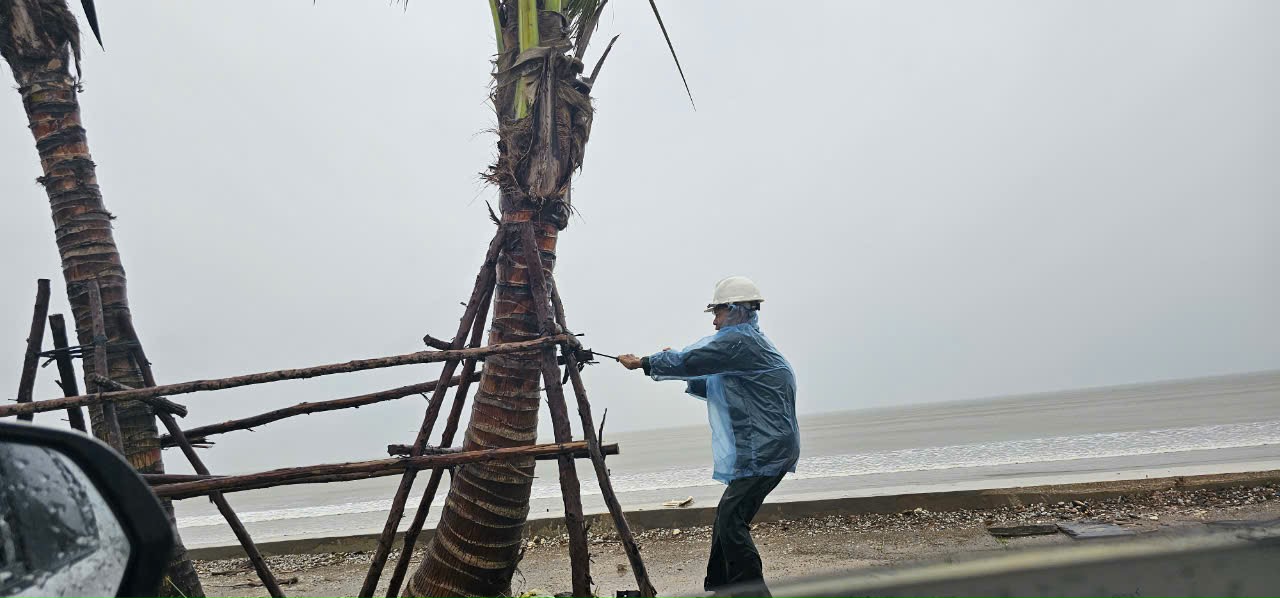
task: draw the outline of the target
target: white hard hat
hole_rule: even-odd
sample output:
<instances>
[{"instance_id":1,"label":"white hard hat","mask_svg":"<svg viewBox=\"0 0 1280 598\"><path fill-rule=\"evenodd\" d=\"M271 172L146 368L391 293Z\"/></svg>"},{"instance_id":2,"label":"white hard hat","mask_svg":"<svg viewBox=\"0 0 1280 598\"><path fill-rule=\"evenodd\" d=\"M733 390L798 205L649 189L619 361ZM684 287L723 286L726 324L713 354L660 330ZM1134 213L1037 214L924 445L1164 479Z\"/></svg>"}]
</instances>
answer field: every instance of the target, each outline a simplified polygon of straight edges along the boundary
<instances>
[{"instance_id":1,"label":"white hard hat","mask_svg":"<svg viewBox=\"0 0 1280 598\"><path fill-rule=\"evenodd\" d=\"M713 310L715 306L741 302L760 302L764 301L756 284L748 278L741 276L731 276L720 280L716 285L712 300L705 311L709 312Z\"/></svg>"}]
</instances>

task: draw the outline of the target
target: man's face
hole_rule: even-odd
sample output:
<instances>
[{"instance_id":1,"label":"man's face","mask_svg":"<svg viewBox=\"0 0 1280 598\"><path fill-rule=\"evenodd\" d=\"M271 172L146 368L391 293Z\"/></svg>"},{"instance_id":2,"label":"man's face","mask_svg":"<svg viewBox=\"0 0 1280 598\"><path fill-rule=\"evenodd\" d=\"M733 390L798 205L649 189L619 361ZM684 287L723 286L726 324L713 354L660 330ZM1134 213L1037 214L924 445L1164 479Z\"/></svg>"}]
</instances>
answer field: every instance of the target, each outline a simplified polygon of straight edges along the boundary
<instances>
[{"instance_id":1,"label":"man's face","mask_svg":"<svg viewBox=\"0 0 1280 598\"><path fill-rule=\"evenodd\" d=\"M714 307L713 314L714 315L713 324L716 331L720 330L724 324L729 312L729 307L722 305Z\"/></svg>"}]
</instances>

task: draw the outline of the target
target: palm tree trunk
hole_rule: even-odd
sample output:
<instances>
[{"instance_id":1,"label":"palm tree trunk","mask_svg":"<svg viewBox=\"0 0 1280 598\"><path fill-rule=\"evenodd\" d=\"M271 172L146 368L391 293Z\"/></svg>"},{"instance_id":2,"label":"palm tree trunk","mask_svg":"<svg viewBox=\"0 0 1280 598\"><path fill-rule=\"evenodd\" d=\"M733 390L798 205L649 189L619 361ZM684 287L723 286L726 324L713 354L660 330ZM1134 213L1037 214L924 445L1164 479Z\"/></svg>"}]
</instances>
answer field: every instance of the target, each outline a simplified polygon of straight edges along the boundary
<instances>
[{"instance_id":1,"label":"palm tree trunk","mask_svg":"<svg viewBox=\"0 0 1280 598\"><path fill-rule=\"evenodd\" d=\"M537 28L517 16L518 6L515 1L493 5L501 33L493 102L499 117L499 158L486 177L500 189L503 222L533 222L541 256L526 255L515 234L503 249L498 261L490 344L528 340L540 336L527 268L542 267L548 279L555 263L557 235L568 225L570 174L581 165L582 151L589 133L592 111L585 87L573 84L581 63L564 54L565 33L560 15L544 9L538 17ZM520 558L523 527L528 511L535 462L531 460L466 465L453 476L442 514L423 561L405 588L404 596L492 596L508 594L511 578ZM464 450L532 445L536 440L542 386L540 355L536 352L489 357L486 361L464 440ZM558 50L513 68L519 50L529 49L529 42ZM519 0L525 9L535 0ZM521 17L537 12L525 10Z\"/></svg>"},{"instance_id":2,"label":"palm tree trunk","mask_svg":"<svg viewBox=\"0 0 1280 598\"><path fill-rule=\"evenodd\" d=\"M78 103L78 81L69 73L72 56L79 57L78 27L64 0L0 0L0 54L8 63L17 82L44 171L38 181L45 187L50 203L66 286L79 342L84 345L92 344L92 325L86 282L96 280L100 285L108 343L126 340L119 322L129 316L124 270L113 238L110 213L105 208L88 148ZM118 405L118 416L127 460L141 473L164 473L154 416L143 402L130 402ZM168 581L160 591L167 596L203 596L200 582L179 539L171 560ZM92 360L84 361L85 376L100 373L135 388L145 385L125 351L109 351L107 372L94 372ZM94 431L101 438L104 430L100 405L89 408ZM172 506L165 500L165 506L172 519Z\"/></svg>"}]
</instances>

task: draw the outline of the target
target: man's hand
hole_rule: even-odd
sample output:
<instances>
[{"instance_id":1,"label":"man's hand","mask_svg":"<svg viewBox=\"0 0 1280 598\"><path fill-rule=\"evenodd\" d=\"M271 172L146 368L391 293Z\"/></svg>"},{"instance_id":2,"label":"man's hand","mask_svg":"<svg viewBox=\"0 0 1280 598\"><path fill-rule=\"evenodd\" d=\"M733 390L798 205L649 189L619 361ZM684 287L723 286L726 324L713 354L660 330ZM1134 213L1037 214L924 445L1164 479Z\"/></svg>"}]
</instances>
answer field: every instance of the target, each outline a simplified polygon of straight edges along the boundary
<instances>
[{"instance_id":1,"label":"man's hand","mask_svg":"<svg viewBox=\"0 0 1280 598\"><path fill-rule=\"evenodd\" d=\"M641 359L633 354L624 354L618 356L617 361L629 370L633 370L641 368Z\"/></svg>"}]
</instances>

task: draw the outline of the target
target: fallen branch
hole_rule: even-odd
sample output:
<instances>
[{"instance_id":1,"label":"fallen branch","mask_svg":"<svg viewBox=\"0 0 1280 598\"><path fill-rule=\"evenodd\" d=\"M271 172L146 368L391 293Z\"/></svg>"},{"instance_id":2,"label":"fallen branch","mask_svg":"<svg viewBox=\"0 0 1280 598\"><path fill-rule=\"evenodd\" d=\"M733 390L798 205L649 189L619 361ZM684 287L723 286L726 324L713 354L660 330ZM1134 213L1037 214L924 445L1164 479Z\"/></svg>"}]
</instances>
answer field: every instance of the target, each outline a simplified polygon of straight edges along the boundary
<instances>
[{"instance_id":1,"label":"fallen branch","mask_svg":"<svg viewBox=\"0 0 1280 598\"><path fill-rule=\"evenodd\" d=\"M230 585L224 587L235 588L263 587L263 582L257 581L252 581L250 582ZM299 583L299 577L295 576L278 580L279 585L293 585Z\"/></svg>"},{"instance_id":2,"label":"fallen branch","mask_svg":"<svg viewBox=\"0 0 1280 598\"><path fill-rule=\"evenodd\" d=\"M577 338L570 335L559 335L537 339L477 348L442 351L427 351L303 368L272 371L218 379L200 380L125 391L110 392L47 400L32 403L0 405L0 417L6 417L65 409L69 407L99 404L216 390L288 380L306 379L320 376L408 365L454 361L491 355L528 352L559 343L579 344Z\"/></svg>"}]
</instances>

